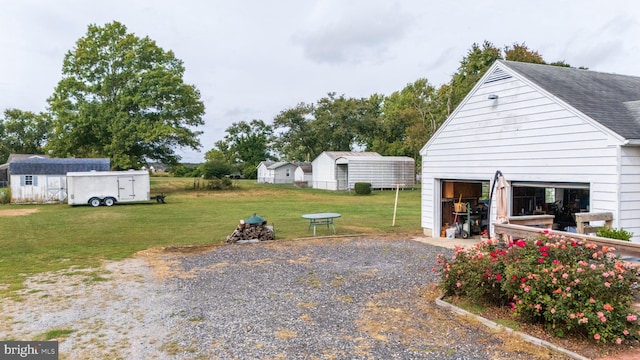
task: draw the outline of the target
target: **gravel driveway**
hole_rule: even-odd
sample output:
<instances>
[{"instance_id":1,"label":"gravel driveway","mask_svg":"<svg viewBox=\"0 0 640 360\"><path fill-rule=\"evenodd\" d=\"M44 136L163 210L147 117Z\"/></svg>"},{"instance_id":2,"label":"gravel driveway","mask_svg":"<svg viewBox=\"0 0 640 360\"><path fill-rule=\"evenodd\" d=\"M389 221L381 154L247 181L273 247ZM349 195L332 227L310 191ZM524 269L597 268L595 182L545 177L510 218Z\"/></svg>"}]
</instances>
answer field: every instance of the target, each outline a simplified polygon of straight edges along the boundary
<instances>
[{"instance_id":1,"label":"gravel driveway","mask_svg":"<svg viewBox=\"0 0 640 360\"><path fill-rule=\"evenodd\" d=\"M438 252L451 254L450 250L407 239L326 238L320 239L216 246L202 252L189 253L174 251L149 252L145 256L105 265L95 282L96 274L78 270L72 274L65 273L43 274L29 280L22 303L3 299L0 309L9 328L0 330L2 339L28 340L51 329L67 329L71 332L60 339L60 358L189 359L532 359L533 355L516 350L519 346L487 331L475 323L460 319L435 307L432 286L437 280L432 270Z\"/></svg>"}]
</instances>

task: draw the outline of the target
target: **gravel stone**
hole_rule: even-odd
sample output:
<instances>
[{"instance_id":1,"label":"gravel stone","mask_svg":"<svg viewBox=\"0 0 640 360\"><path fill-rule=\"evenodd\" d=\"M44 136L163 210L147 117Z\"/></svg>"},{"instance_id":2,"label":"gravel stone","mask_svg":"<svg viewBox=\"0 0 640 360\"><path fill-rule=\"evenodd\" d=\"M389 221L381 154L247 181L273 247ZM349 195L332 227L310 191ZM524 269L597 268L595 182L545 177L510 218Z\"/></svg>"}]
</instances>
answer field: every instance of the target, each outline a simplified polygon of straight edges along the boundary
<instances>
[{"instance_id":1,"label":"gravel stone","mask_svg":"<svg viewBox=\"0 0 640 360\"><path fill-rule=\"evenodd\" d=\"M88 275L42 274L29 279L21 302L6 299L0 302L3 324L11 324L0 331L2 339L28 340L51 329L73 329L72 333L60 339L61 359L357 359L532 359L532 355L504 347L501 338L472 323L437 308L433 301L423 296L438 280L433 270L437 253L452 254L451 250L408 239L358 238L324 238L215 246L209 251L194 254L166 253L161 256L164 269L161 275L157 263L148 263L139 258L106 264L101 275L107 281L83 282Z\"/></svg>"}]
</instances>

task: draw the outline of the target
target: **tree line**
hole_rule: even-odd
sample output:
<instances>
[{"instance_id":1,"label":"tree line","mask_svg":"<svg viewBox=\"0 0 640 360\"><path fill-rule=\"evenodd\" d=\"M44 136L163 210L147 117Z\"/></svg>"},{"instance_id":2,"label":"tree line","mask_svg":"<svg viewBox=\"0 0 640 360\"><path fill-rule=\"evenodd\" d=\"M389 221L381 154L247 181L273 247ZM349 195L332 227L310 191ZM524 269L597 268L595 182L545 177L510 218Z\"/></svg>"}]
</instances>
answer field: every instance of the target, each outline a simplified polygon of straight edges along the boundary
<instances>
[{"instance_id":1,"label":"tree line","mask_svg":"<svg viewBox=\"0 0 640 360\"><path fill-rule=\"evenodd\" d=\"M7 108L0 122L0 163L5 163L10 153L46 154L58 157L109 157L114 169L138 168L156 162L171 165L176 175L217 177L240 172L247 178L255 178L257 164L265 160L311 161L323 151L374 151L386 156L410 156L420 165L419 151L493 63L499 59L569 67L564 61L547 63L539 53L518 42L499 49L489 41L472 45L459 63L459 67L448 82L437 87L423 77L388 95L373 94L366 98L354 98L332 92L312 103L303 102L281 111L268 123L259 118L234 123L224 131L226 136L205 153L205 163L191 168L181 165L176 150L180 147L200 149L198 126L204 125L205 107L195 86L183 82L184 64L170 51L165 51L147 37L141 38L127 32L127 27L117 21L102 26L90 25L87 32L64 57L61 79L48 99L46 112L38 113Z\"/></svg>"}]
</instances>

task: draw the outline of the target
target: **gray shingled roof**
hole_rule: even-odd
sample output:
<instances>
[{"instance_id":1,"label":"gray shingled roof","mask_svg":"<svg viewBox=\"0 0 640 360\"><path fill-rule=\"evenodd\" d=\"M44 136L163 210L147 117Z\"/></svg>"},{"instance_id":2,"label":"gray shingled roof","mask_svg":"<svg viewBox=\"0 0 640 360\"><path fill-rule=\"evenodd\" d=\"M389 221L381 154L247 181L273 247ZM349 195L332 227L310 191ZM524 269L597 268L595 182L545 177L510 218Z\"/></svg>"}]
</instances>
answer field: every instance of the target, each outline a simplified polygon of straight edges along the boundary
<instances>
[{"instance_id":1,"label":"gray shingled roof","mask_svg":"<svg viewBox=\"0 0 640 360\"><path fill-rule=\"evenodd\" d=\"M340 151L325 151L326 154L331 158L335 160L336 159L340 157L370 157L375 156L379 157L383 156L376 152L360 152Z\"/></svg>"},{"instance_id":2,"label":"gray shingled roof","mask_svg":"<svg viewBox=\"0 0 640 360\"><path fill-rule=\"evenodd\" d=\"M67 172L94 171L110 171L110 160L107 158L29 158L12 161L9 165L9 173L13 175L66 175Z\"/></svg>"},{"instance_id":3,"label":"gray shingled roof","mask_svg":"<svg viewBox=\"0 0 640 360\"><path fill-rule=\"evenodd\" d=\"M502 64L522 75L544 89L614 132L626 139L640 139L640 113L636 102L640 100L640 77L612 74L579 69L526 63L500 60Z\"/></svg>"}]
</instances>

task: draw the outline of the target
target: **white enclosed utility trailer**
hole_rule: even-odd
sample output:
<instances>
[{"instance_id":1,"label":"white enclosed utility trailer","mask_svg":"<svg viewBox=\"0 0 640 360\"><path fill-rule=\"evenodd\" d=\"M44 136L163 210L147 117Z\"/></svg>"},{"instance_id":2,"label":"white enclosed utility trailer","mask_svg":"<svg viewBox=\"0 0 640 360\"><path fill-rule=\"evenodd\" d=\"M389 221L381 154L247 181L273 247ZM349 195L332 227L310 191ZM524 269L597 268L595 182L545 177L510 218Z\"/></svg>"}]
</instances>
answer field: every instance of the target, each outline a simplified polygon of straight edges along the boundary
<instances>
[{"instance_id":1,"label":"white enclosed utility trailer","mask_svg":"<svg viewBox=\"0 0 640 360\"><path fill-rule=\"evenodd\" d=\"M137 202L150 200L150 184L149 173L146 171L138 171L130 170L128 171L110 171L68 172L66 176L67 180L68 202L69 205L83 205L88 204L95 207L102 205L111 206L118 202Z\"/></svg>"}]
</instances>

